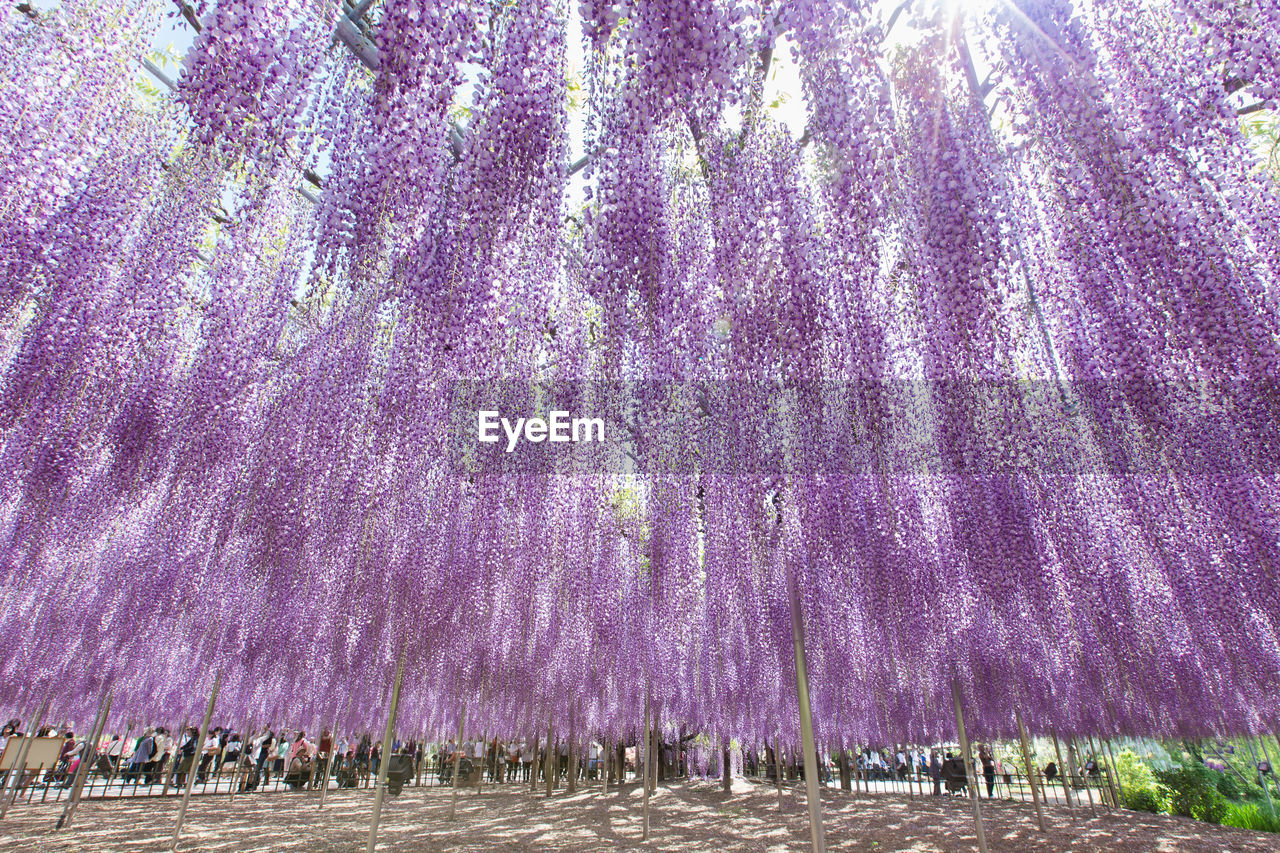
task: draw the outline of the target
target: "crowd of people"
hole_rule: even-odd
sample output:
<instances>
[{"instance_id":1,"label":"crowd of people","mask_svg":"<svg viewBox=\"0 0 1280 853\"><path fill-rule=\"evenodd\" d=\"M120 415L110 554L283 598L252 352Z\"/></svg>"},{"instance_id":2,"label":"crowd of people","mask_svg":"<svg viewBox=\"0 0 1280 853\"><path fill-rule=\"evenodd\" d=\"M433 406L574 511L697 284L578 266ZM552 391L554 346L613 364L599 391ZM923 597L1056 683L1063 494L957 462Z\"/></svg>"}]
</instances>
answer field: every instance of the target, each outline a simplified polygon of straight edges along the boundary
<instances>
[{"instance_id":1,"label":"crowd of people","mask_svg":"<svg viewBox=\"0 0 1280 853\"><path fill-rule=\"evenodd\" d=\"M172 732L164 726L148 726L138 735L110 735L93 749L67 727L44 726L37 736L62 738L63 744L54 765L38 768L47 786L70 787L83 761L91 762L88 776L119 782L121 786L164 786L165 790L184 788L191 773L197 785L230 775L230 784L245 792L264 789L275 780L289 790L314 790L327 783L345 787L367 786L380 773L382 742L366 733L358 737L336 736L326 729L313 738L304 731L270 727L246 733L214 726L201 741L199 728L189 725ZM586 743L576 755L564 741L557 741L548 760L547 744L525 739L464 740L460 744L451 739L443 743L394 740L392 746L394 768L402 779L452 784L455 767L464 784L546 781L548 776L567 781L571 774L585 782L598 779L608 765L611 780L638 772L634 747L608 752L600 742ZM866 748L840 758L826 752L818 757L822 782L831 783L837 774L847 773L861 782L931 783L933 795L968 795L970 780L963 759L953 751L902 747L895 750ZM1010 790L1021 769L998 755L991 745L981 744L976 751L977 789L994 798L999 777ZM676 778L690 774L690 749L686 741L661 745L659 766L663 775ZM748 775L776 779L777 759L772 749L743 752L742 771ZM1091 756L1074 773L1076 779L1098 779L1101 767ZM781 766L785 778L803 778L803 765L794 754ZM21 736L19 720L12 720L0 730L0 754L11 737ZM1060 777L1060 769L1051 761L1042 770L1043 778L1051 783Z\"/></svg>"}]
</instances>

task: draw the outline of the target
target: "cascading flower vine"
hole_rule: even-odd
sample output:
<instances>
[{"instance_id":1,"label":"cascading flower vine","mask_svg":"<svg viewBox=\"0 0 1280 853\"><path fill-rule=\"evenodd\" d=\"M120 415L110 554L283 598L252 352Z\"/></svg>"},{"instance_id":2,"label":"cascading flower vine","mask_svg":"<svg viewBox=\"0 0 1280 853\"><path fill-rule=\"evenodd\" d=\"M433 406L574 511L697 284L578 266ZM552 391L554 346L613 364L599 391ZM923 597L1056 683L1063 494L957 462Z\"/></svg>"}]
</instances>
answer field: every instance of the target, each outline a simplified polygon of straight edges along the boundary
<instances>
[{"instance_id":1,"label":"cascading flower vine","mask_svg":"<svg viewBox=\"0 0 1280 853\"><path fill-rule=\"evenodd\" d=\"M799 738L791 603L802 617L818 739L829 746L952 738L951 686L961 686L972 732L1011 736L1015 707L1036 731L1196 735L1252 731L1280 720L1280 561L1275 477L1278 233L1274 185L1252 165L1234 113L1242 91L1268 105L1276 94L1272 6L1171 0L1134 12L1121 2L1046 0L955 17L942 5L898 13L892 37L878 4L835 0L563 3L387 0L368 19L374 51L328 54L338 3L196 3L201 28L172 99L130 88L159 4L76 0L54 12L0 13L0 594L0 707L25 708L50 696L63 716L86 721L103 689L114 688L113 720L194 716L220 676L219 715L356 730L380 722L399 661L405 662L399 721L410 731L630 742L652 722L665 737L707 733L709 771L728 740L793 749ZM606 447L476 441L479 409L523 419L564 408L606 423ZM791 44L808 110L804 133L788 134L763 95L782 46ZM583 19L589 116L576 117L567 43L575 11ZM568 151L585 124L587 166L575 177ZM993 73L979 80L971 46Z\"/></svg>"}]
</instances>

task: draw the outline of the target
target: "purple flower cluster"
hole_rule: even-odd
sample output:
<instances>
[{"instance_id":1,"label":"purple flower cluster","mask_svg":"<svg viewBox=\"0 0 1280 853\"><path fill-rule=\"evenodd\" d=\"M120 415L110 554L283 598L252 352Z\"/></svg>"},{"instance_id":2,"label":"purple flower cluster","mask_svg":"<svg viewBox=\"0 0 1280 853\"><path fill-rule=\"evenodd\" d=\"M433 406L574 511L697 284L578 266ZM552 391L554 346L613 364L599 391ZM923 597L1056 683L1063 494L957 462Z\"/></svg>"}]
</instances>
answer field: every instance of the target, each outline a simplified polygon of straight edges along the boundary
<instances>
[{"instance_id":1,"label":"purple flower cluster","mask_svg":"<svg viewBox=\"0 0 1280 853\"><path fill-rule=\"evenodd\" d=\"M387 0L373 16L376 63L329 51L336 2L208 3L176 97L155 107L130 91L155 18L150 4L79 2L33 16L0 11L0 354L0 707L28 708L51 696L57 715L84 720L109 686L117 720L195 715L221 673L220 714L367 729L382 718L397 660L405 659L400 724L431 737L455 730L464 705L468 730L613 739L634 736L650 699L659 728L756 743L799 740L789 599L799 592L820 744L933 741L954 736L950 686L960 683L973 733L1012 736L1016 708L1036 731L1188 735L1273 730L1280 721L1280 478L1277 474L1280 212L1275 185L1253 168L1233 110L1236 91L1273 98L1276 28L1271 4L1182 2L1134 11L1128 3L1037 0L962 21L932 8L903 14L913 37L887 40L878 4L834 0L583 3L589 167L571 195L567 3ZM473 440L477 409L523 417L555 408L605 419L612 452L512 455ZM809 123L797 142L763 104L762 82L783 39L795 49ZM314 169L318 205L298 194L302 168ZM972 56L981 50L994 82L978 80Z\"/></svg>"}]
</instances>

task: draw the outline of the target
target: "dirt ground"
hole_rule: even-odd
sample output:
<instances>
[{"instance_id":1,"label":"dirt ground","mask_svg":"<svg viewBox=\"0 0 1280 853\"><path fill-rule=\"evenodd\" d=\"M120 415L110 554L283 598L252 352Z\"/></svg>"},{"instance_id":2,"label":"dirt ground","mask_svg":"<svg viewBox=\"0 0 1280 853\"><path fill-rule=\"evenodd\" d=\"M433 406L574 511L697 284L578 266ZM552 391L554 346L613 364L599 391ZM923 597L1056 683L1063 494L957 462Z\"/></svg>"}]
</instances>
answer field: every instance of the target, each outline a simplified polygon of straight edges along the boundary
<instances>
[{"instance_id":1,"label":"dirt ground","mask_svg":"<svg viewBox=\"0 0 1280 853\"><path fill-rule=\"evenodd\" d=\"M727 795L709 783L679 783L661 788L651 799L651 838L641 842L641 792L636 784L603 795L596 786L573 795L533 796L522 786L459 791L457 819L449 821L450 789L407 789L384 808L379 851L692 851L780 853L807 849L807 811L802 789L787 790L781 810L775 790L743 781ZM990 851L1002 853L1033 851L1079 851L1083 853L1250 853L1280 850L1280 837L1200 823L1186 819L1124 811L1048 808L1049 833L1038 833L1031 805L1011 802L984 802L984 823ZM322 810L315 794L240 795L232 805L225 796L194 797L186 817L182 851L301 851L331 853L365 850L373 797L368 791L331 791ZM855 795L825 789L822 802L829 850L949 853L977 850L971 810L968 800ZM178 806L178 798L81 803L73 829L52 833L61 805L16 806L0 825L0 850L16 853L42 851L92 851L96 853L139 853L168 850Z\"/></svg>"}]
</instances>

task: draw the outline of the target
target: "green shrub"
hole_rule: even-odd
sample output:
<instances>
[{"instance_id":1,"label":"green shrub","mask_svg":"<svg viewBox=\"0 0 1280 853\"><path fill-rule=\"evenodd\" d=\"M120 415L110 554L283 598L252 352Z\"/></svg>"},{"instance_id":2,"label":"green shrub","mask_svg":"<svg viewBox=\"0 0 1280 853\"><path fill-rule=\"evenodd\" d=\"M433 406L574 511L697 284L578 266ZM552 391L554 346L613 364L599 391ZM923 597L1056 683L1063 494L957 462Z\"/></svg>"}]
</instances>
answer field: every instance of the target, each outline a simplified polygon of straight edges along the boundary
<instances>
[{"instance_id":1,"label":"green shrub","mask_svg":"<svg viewBox=\"0 0 1280 853\"><path fill-rule=\"evenodd\" d=\"M1130 810L1157 813L1165 812L1165 803L1153 786L1126 786L1122 798L1124 806Z\"/></svg>"},{"instance_id":2,"label":"green shrub","mask_svg":"<svg viewBox=\"0 0 1280 853\"><path fill-rule=\"evenodd\" d=\"M1232 804L1228 806L1221 821L1223 825L1231 826L1250 830L1280 833L1280 818L1274 817L1266 806L1253 802Z\"/></svg>"},{"instance_id":3,"label":"green shrub","mask_svg":"<svg viewBox=\"0 0 1280 853\"><path fill-rule=\"evenodd\" d=\"M1237 801L1245 799L1247 795L1238 778L1232 773L1216 772L1212 774L1215 787L1228 800Z\"/></svg>"},{"instance_id":4,"label":"green shrub","mask_svg":"<svg viewBox=\"0 0 1280 853\"><path fill-rule=\"evenodd\" d=\"M1149 766L1131 750L1123 748L1116 758L1116 766L1118 773L1118 782L1127 792L1130 788L1139 789L1145 788L1152 789L1153 795L1156 781Z\"/></svg>"},{"instance_id":5,"label":"green shrub","mask_svg":"<svg viewBox=\"0 0 1280 853\"><path fill-rule=\"evenodd\" d=\"M1230 804L1214 784L1214 780L1208 769L1199 763L1187 766L1155 771L1153 775L1158 783L1157 792L1168 804L1169 810L1172 814L1189 817L1212 823L1220 823Z\"/></svg>"}]
</instances>

